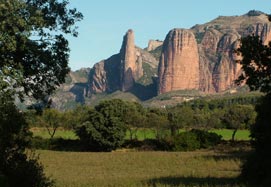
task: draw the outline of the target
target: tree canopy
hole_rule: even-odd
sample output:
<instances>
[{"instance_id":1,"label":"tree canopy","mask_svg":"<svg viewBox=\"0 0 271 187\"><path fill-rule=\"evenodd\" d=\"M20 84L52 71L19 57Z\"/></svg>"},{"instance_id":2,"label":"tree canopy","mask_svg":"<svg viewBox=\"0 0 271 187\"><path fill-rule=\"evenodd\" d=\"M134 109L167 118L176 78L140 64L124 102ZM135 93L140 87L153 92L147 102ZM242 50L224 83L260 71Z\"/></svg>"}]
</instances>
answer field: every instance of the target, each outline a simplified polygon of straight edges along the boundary
<instances>
[{"instance_id":1,"label":"tree canopy","mask_svg":"<svg viewBox=\"0 0 271 187\"><path fill-rule=\"evenodd\" d=\"M241 39L241 46L236 51L237 55L242 55L242 58L238 61L242 66L244 73L238 78L236 82L239 84L246 82L246 83L252 91L259 90L262 92L267 93L271 93L271 43L267 44L269 45L264 45L259 36L253 35L252 36L248 36Z\"/></svg>"},{"instance_id":2,"label":"tree canopy","mask_svg":"<svg viewBox=\"0 0 271 187\"><path fill-rule=\"evenodd\" d=\"M68 40L64 37L67 33L77 37L77 33L75 23L83 18L82 14L75 9L68 9L68 0L59 1L55 0L0 0L0 82L1 90L14 89L23 98L24 94L33 97L37 99L41 99L48 95L59 85L65 81L65 77L69 70L68 64L69 52Z\"/></svg>"},{"instance_id":3,"label":"tree canopy","mask_svg":"<svg viewBox=\"0 0 271 187\"><path fill-rule=\"evenodd\" d=\"M120 147L124 141L125 136L126 132L126 127L121 118L122 112L120 112L116 109L120 109L120 103L109 102L105 101L96 106L95 109L88 111L88 116L83 123L76 128L76 133L79 137L82 143L86 150L99 151L111 151L116 149ZM117 102L118 100L114 100Z\"/></svg>"},{"instance_id":4,"label":"tree canopy","mask_svg":"<svg viewBox=\"0 0 271 187\"><path fill-rule=\"evenodd\" d=\"M245 82L249 86L251 90L259 90L262 92L266 93L257 105L256 108L257 115L255 124L251 128L251 136L253 140L253 144L255 148L255 150L248 158L244 164L242 170L242 174L244 181L248 183L249 186L257 186L262 187L271 185L271 173L270 171L271 163L270 159L271 155L270 147L271 143L270 135L271 131L271 126L270 124L271 120L270 116L271 92L271 40L268 45L264 45L263 41L261 41L259 37L255 35L253 35L241 39L241 44L240 48L236 50L237 54L243 55L239 62L242 66L244 72L237 81L238 84Z\"/></svg>"},{"instance_id":5,"label":"tree canopy","mask_svg":"<svg viewBox=\"0 0 271 187\"><path fill-rule=\"evenodd\" d=\"M6 179L8 187L15 187L19 186L24 187L48 187L53 185L53 182L45 176L42 165L39 164L36 156L27 155L25 149L29 142L30 134L28 125L22 112L20 112L14 104L15 95L19 96L22 100L25 96L29 96L39 100L42 100L53 92L57 86L64 82L66 75L69 71L68 63L69 53L69 47L66 37L67 33L77 37L75 23L83 18L82 14L75 9L68 9L68 0L0 0L0 175Z\"/></svg>"}]
</instances>

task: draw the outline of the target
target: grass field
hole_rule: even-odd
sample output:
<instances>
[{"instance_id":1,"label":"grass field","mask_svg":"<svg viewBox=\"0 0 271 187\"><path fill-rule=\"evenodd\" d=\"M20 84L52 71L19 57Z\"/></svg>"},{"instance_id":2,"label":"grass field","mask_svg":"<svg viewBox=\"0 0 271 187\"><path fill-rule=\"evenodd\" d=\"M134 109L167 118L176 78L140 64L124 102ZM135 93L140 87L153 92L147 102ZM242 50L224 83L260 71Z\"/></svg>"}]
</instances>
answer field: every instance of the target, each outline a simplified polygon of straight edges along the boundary
<instances>
[{"instance_id":1,"label":"grass field","mask_svg":"<svg viewBox=\"0 0 271 187\"><path fill-rule=\"evenodd\" d=\"M57 130L55 135L54 138L74 139L76 139L78 138L74 132L70 130L66 130L61 129ZM151 139L155 138L155 133L153 130L149 129L142 129L137 131L137 137L140 141L141 140L148 138ZM224 140L230 140L233 132L233 130L223 129L219 129L215 130L211 130L211 132L214 132L222 136ZM46 129L42 128L32 128L31 131L32 131L34 136L39 136L43 138L50 138L50 137ZM250 139L249 135L251 133L247 130L238 130L235 137L236 140L248 140ZM129 134L127 131L126 139L129 139Z\"/></svg>"},{"instance_id":2,"label":"grass field","mask_svg":"<svg viewBox=\"0 0 271 187\"><path fill-rule=\"evenodd\" d=\"M132 187L140 186L145 187L178 187L212 187L235 187L240 186L236 178L240 172L241 159L232 155L210 151L182 152L126 152L98 153L64 152L42 151L37 151L40 155L40 160L45 167L46 174L56 180L56 187Z\"/></svg>"},{"instance_id":3,"label":"grass field","mask_svg":"<svg viewBox=\"0 0 271 187\"><path fill-rule=\"evenodd\" d=\"M55 138L72 139L76 139L78 138L75 133L71 130L69 130L57 129L55 134L54 137ZM33 133L33 136L37 136L47 139L51 138L50 137L50 136L48 132L45 128L31 128L31 132Z\"/></svg>"},{"instance_id":4,"label":"grass field","mask_svg":"<svg viewBox=\"0 0 271 187\"><path fill-rule=\"evenodd\" d=\"M232 136L233 130L225 129L220 129L216 130L211 130L211 132L213 132L217 133L217 134L222 136L224 140L231 140ZM250 134L249 130L239 130L236 132L235 139L236 140L250 140Z\"/></svg>"}]
</instances>

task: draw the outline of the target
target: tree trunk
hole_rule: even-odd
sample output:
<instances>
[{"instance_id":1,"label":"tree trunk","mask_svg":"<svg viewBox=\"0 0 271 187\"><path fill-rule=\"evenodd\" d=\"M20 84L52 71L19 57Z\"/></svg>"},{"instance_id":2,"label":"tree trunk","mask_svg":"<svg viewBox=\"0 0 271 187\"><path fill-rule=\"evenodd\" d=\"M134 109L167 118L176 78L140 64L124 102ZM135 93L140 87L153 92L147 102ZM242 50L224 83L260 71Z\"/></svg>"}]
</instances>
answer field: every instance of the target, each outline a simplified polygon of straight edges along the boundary
<instances>
[{"instance_id":1,"label":"tree trunk","mask_svg":"<svg viewBox=\"0 0 271 187\"><path fill-rule=\"evenodd\" d=\"M235 140L235 136L238 129L234 129L232 136L232 139L231 139L233 143Z\"/></svg>"}]
</instances>

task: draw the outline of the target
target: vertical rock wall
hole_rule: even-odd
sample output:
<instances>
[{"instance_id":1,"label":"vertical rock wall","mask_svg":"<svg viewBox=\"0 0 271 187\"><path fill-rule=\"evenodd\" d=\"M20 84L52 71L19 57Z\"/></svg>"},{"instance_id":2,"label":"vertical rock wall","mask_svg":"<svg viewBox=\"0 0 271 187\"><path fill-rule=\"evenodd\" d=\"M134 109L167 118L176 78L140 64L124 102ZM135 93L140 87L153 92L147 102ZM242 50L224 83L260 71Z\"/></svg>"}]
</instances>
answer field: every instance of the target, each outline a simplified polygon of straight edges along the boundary
<instances>
[{"instance_id":1,"label":"vertical rock wall","mask_svg":"<svg viewBox=\"0 0 271 187\"><path fill-rule=\"evenodd\" d=\"M160 61L158 73L159 81L158 89L158 93L163 93L176 90L193 89L199 89L199 58L198 49L194 34L191 31L182 29L175 29L170 31L165 40L163 45L163 49Z\"/></svg>"}]
</instances>

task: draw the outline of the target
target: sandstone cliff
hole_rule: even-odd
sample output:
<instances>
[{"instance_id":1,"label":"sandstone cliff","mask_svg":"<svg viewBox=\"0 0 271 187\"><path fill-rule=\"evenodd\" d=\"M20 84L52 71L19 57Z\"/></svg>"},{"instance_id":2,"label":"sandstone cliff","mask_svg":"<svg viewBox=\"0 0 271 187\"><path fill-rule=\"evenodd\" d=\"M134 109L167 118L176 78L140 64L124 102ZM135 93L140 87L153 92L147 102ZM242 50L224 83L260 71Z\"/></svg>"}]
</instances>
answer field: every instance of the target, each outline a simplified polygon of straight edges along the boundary
<instances>
[{"instance_id":1,"label":"sandstone cliff","mask_svg":"<svg viewBox=\"0 0 271 187\"><path fill-rule=\"evenodd\" d=\"M54 102L58 108L68 108L77 102L89 104L93 104L93 100L109 94L121 93L120 99L125 94L135 95L139 100L144 101L154 96L158 93L163 93L178 90L198 90L199 92L212 93L223 92L235 88L234 80L242 73L240 65L235 63L236 60L241 58L232 51L239 46L239 39L250 34L258 35L266 45L271 39L271 25L265 14L255 11L251 11L243 16L221 16L207 23L195 26L190 29L175 29L169 32L162 46L162 41L150 40L147 49L142 49L135 46L135 38L134 33L131 29L124 35L122 45L119 53L97 63L90 69L73 72L67 77L67 83L62 85L57 92L53 99ZM158 62L159 64L159 74L158 75Z\"/></svg>"},{"instance_id":2,"label":"sandstone cliff","mask_svg":"<svg viewBox=\"0 0 271 187\"><path fill-rule=\"evenodd\" d=\"M159 47L163 45L163 41L157 40L150 40L148 43L147 51L152 51Z\"/></svg>"},{"instance_id":3,"label":"sandstone cliff","mask_svg":"<svg viewBox=\"0 0 271 187\"><path fill-rule=\"evenodd\" d=\"M195 89L199 89L199 55L196 40L194 35L192 31L181 29L175 29L170 31L165 40L163 46L162 54L160 60L159 68L158 73L159 80L158 91L159 93L163 93L176 90Z\"/></svg>"},{"instance_id":4,"label":"sandstone cliff","mask_svg":"<svg viewBox=\"0 0 271 187\"><path fill-rule=\"evenodd\" d=\"M135 81L137 81L143 74L142 63L142 59L136 48L134 40L134 33L132 30L128 30L128 31L124 37L123 40L122 46L120 51L121 63L121 73L120 71L121 78L120 83L121 81L121 90L123 91L127 91L133 88Z\"/></svg>"},{"instance_id":5,"label":"sandstone cliff","mask_svg":"<svg viewBox=\"0 0 271 187\"><path fill-rule=\"evenodd\" d=\"M119 54L114 55L107 59L95 64L91 70L89 75L89 79L90 95L94 93L109 93L113 92L117 90L125 91L129 91L134 88L136 83L143 77L146 77L143 67L145 63L149 65L152 69L157 69L158 61L149 53L135 46L134 36L134 32L132 30L128 30L126 34L124 35L122 44ZM149 76L154 76L154 72L153 74Z\"/></svg>"},{"instance_id":6,"label":"sandstone cliff","mask_svg":"<svg viewBox=\"0 0 271 187\"><path fill-rule=\"evenodd\" d=\"M164 43L159 69L159 88L158 93L163 93L176 90L197 89L201 91L209 93L220 92L233 88L236 86L234 82L241 73L241 68L239 64L236 64L236 56L234 53L234 49L238 46L238 42L241 37L253 34L258 35L266 45L271 39L271 25L265 15L256 11L252 11L242 16L221 16L211 22L201 25L197 25L191 28L190 34L179 34L184 32L184 30L174 30L169 33ZM191 75L186 75L187 71L188 67ZM190 39L195 36L197 44L195 44L194 39ZM187 44L189 39L189 47ZM187 65L183 63L187 61Z\"/></svg>"}]
</instances>

